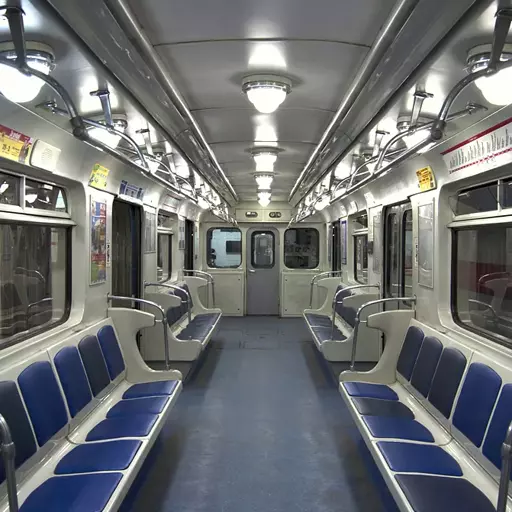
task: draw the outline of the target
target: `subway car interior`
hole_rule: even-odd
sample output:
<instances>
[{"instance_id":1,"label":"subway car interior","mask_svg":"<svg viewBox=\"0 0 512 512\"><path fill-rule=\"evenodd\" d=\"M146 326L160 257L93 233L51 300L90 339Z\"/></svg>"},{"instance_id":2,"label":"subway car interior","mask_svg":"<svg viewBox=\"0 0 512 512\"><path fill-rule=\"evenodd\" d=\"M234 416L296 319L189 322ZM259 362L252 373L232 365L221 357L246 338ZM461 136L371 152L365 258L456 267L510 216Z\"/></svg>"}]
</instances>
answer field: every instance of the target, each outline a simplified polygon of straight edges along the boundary
<instances>
[{"instance_id":1,"label":"subway car interior","mask_svg":"<svg viewBox=\"0 0 512 512\"><path fill-rule=\"evenodd\" d=\"M512 39L512 0L35 0L4 0L1 4L0 41L0 512L512 512Z\"/></svg>"}]
</instances>

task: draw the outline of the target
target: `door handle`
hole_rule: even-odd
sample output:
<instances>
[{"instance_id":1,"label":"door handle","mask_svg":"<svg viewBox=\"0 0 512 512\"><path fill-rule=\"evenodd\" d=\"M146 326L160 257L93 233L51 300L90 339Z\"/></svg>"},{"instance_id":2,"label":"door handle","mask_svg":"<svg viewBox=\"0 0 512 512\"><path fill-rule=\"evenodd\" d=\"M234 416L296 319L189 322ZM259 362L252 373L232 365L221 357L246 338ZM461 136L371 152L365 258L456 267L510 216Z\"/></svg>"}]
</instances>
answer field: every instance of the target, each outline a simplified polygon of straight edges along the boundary
<instances>
[{"instance_id":1,"label":"door handle","mask_svg":"<svg viewBox=\"0 0 512 512\"><path fill-rule=\"evenodd\" d=\"M252 269L248 269L249 272L251 273L255 273L256 271Z\"/></svg>"}]
</instances>

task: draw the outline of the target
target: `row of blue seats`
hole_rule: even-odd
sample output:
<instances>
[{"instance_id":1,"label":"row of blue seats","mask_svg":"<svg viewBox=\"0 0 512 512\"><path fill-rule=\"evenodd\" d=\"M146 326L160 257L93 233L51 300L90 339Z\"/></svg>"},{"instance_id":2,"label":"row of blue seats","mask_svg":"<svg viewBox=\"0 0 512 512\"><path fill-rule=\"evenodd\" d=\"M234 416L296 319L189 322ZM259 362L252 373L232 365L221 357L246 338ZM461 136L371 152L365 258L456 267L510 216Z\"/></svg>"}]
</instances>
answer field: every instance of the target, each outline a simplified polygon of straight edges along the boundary
<instances>
[{"instance_id":1,"label":"row of blue seats","mask_svg":"<svg viewBox=\"0 0 512 512\"><path fill-rule=\"evenodd\" d=\"M339 341L347 338L335 324L333 332L332 316L306 312L304 314L305 320L313 335L320 344L328 340L334 339ZM351 328L355 326L356 311L353 307L345 306L342 300L352 295L352 290L344 290L344 285L340 284L336 289L335 298L337 294L336 304L334 306L336 314Z\"/></svg>"},{"instance_id":2,"label":"row of blue seats","mask_svg":"<svg viewBox=\"0 0 512 512\"><path fill-rule=\"evenodd\" d=\"M160 430L181 389L181 380L154 380L149 382L127 383L125 361L113 326L106 319L95 332L94 328L85 336L64 341L17 364L12 368L2 372L0 386L0 411L10 427L15 445L18 491L22 512L90 512L116 510ZM2 467L0 482L6 478Z\"/></svg>"},{"instance_id":3,"label":"row of blue seats","mask_svg":"<svg viewBox=\"0 0 512 512\"><path fill-rule=\"evenodd\" d=\"M207 313L203 314L195 315L190 322L186 322L185 328L180 331L176 337L180 340L198 340L202 342L208 337L220 318L221 313ZM168 325L172 328L185 321L188 318L189 308L191 313L194 305L190 291L186 283L169 293L178 296L181 300L181 305L169 308L166 313Z\"/></svg>"},{"instance_id":4,"label":"row of blue seats","mask_svg":"<svg viewBox=\"0 0 512 512\"><path fill-rule=\"evenodd\" d=\"M437 512L457 510L485 512L495 512L495 507L501 463L500 449L512 418L512 383L503 383L504 379L512 381L511 374L480 354L474 353L446 337L444 345L437 336L423 334L426 327L411 325L408 330L396 366L396 382L389 384L365 382L365 373L341 373L340 390L362 434L399 504L416 512Z\"/></svg>"}]
</instances>

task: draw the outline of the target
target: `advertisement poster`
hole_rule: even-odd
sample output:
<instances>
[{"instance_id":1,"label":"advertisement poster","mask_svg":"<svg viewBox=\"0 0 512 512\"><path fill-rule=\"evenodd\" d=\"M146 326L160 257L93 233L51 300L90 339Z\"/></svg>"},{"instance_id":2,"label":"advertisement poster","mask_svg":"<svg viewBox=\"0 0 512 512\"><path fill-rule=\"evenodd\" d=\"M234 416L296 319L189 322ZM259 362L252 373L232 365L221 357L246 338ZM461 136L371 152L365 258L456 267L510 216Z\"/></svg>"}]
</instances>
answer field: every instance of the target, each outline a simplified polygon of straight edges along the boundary
<instances>
[{"instance_id":1,"label":"advertisement poster","mask_svg":"<svg viewBox=\"0 0 512 512\"><path fill-rule=\"evenodd\" d=\"M28 163L30 154L32 150L34 142L34 139L0 124L0 156L4 158L22 163Z\"/></svg>"},{"instance_id":2,"label":"advertisement poster","mask_svg":"<svg viewBox=\"0 0 512 512\"><path fill-rule=\"evenodd\" d=\"M100 190L106 190L108 181L109 169L104 167L99 164L95 164L92 170L89 181L89 186L93 187Z\"/></svg>"},{"instance_id":3,"label":"advertisement poster","mask_svg":"<svg viewBox=\"0 0 512 512\"><path fill-rule=\"evenodd\" d=\"M90 228L91 232L90 267L90 285L106 282L106 277L107 253L106 240L107 207L106 202L95 201L91 198L91 219Z\"/></svg>"}]
</instances>

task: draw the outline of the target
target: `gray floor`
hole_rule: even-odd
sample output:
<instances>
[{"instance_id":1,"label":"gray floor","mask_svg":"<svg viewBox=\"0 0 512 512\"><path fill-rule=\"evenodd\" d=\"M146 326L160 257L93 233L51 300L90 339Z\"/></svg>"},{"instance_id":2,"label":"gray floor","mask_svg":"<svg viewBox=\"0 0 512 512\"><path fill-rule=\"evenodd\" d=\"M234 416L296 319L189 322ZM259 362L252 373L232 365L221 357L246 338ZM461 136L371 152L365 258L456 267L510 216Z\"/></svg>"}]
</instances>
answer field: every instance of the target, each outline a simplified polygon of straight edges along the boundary
<instances>
[{"instance_id":1,"label":"gray floor","mask_svg":"<svg viewBox=\"0 0 512 512\"><path fill-rule=\"evenodd\" d=\"M189 380L122 508L123 512L285 512L397 512L396 508L345 406L327 366L323 364L301 319L280 319L273 317L246 317L242 318L224 318L202 365Z\"/></svg>"}]
</instances>

